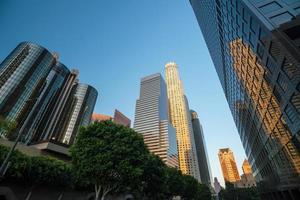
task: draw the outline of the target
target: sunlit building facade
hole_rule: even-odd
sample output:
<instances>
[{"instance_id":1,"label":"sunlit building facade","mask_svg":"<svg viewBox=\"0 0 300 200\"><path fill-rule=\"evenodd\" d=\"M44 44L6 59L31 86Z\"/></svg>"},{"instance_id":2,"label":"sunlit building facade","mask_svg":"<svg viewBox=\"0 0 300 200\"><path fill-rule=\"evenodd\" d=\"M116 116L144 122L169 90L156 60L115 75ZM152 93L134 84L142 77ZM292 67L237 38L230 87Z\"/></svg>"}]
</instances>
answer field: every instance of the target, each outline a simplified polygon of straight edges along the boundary
<instances>
[{"instance_id":1,"label":"sunlit building facade","mask_svg":"<svg viewBox=\"0 0 300 200\"><path fill-rule=\"evenodd\" d=\"M136 102L135 116L134 125L134 130L139 133L143 135L144 141L148 148L150 152L154 154L159 156L167 165L178 168L178 155L176 141L176 133L174 128L171 124L169 120L168 111L168 104L166 84L160 73L158 73L145 77L141 79L140 92L139 98Z\"/></svg>"},{"instance_id":2,"label":"sunlit building facade","mask_svg":"<svg viewBox=\"0 0 300 200\"><path fill-rule=\"evenodd\" d=\"M222 171L225 183L228 182L233 183L233 184L237 182L241 179L238 171L236 162L232 151L228 148L223 148L225 149L220 149L218 155Z\"/></svg>"},{"instance_id":3,"label":"sunlit building facade","mask_svg":"<svg viewBox=\"0 0 300 200\"><path fill-rule=\"evenodd\" d=\"M167 87L167 91L169 103L169 114L171 121L172 125L175 127L179 158L179 165L180 169L184 174L188 174L194 177L200 181L200 177L198 163L196 155L195 142L193 137L190 115L188 107L188 102L184 95L183 86L179 76L179 74L176 63L171 62L165 65L165 71Z\"/></svg>"},{"instance_id":4,"label":"sunlit building facade","mask_svg":"<svg viewBox=\"0 0 300 200\"><path fill-rule=\"evenodd\" d=\"M296 0L264 0L243 0L239 1L231 0L190 0L220 79L228 102L238 129L244 148L255 177L264 199L297 199L300 195L300 160L299 156L300 148L299 136L300 132L300 45L300 2Z\"/></svg>"}]
</instances>

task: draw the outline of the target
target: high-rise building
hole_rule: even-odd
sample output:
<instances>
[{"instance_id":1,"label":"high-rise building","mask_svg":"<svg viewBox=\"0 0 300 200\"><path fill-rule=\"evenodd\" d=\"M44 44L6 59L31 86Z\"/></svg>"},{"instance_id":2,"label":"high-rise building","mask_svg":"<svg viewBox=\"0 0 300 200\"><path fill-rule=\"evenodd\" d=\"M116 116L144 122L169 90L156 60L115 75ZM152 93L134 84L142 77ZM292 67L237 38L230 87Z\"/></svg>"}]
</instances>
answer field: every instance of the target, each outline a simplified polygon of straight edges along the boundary
<instances>
[{"instance_id":1,"label":"high-rise building","mask_svg":"<svg viewBox=\"0 0 300 200\"><path fill-rule=\"evenodd\" d=\"M195 145L198 162L199 169L200 173L201 182L208 185L212 185L212 183L210 167L209 161L207 153L206 145L205 141L202 127L199 120L198 115L195 111L191 110L190 109L190 113L192 122L193 131L194 135Z\"/></svg>"},{"instance_id":2,"label":"high-rise building","mask_svg":"<svg viewBox=\"0 0 300 200\"><path fill-rule=\"evenodd\" d=\"M71 70L64 78L63 84L62 86L56 94L52 97L51 101L47 107L44 116L43 116L39 125L35 130L33 133L33 136L30 142L31 143L39 143L45 141L58 141L60 131L58 130L59 124L63 122L67 113L68 112L63 112L67 106L68 106L67 101L71 94L73 86L77 84L78 80L77 81L78 73L80 73L76 70Z\"/></svg>"},{"instance_id":3,"label":"high-rise building","mask_svg":"<svg viewBox=\"0 0 300 200\"><path fill-rule=\"evenodd\" d=\"M8 120L16 122L18 130L23 125L27 117L32 115L32 111L37 105L38 100L40 96L40 92L46 82L46 78L51 70L56 64L56 60L51 53L41 46L27 42L21 42L0 65L0 115Z\"/></svg>"},{"instance_id":4,"label":"high-rise building","mask_svg":"<svg viewBox=\"0 0 300 200\"><path fill-rule=\"evenodd\" d=\"M252 174L252 170L250 165L248 161L248 160L245 159L243 162L242 167L243 173L246 174Z\"/></svg>"},{"instance_id":5,"label":"high-rise building","mask_svg":"<svg viewBox=\"0 0 300 200\"><path fill-rule=\"evenodd\" d=\"M96 89L89 85L79 83L73 86L72 91L67 101L65 109L63 110L63 114L62 118L63 118L56 129L58 136L55 140L69 145L73 143L76 135L79 130L80 126L87 126L90 122L98 94Z\"/></svg>"},{"instance_id":6,"label":"high-rise building","mask_svg":"<svg viewBox=\"0 0 300 200\"><path fill-rule=\"evenodd\" d=\"M240 176L238 171L235 159L232 151L228 148L222 148L224 149L220 149L218 155L222 171L225 183L226 182L234 183L240 180Z\"/></svg>"},{"instance_id":7,"label":"high-rise building","mask_svg":"<svg viewBox=\"0 0 300 200\"><path fill-rule=\"evenodd\" d=\"M168 104L166 84L160 73L157 73L152 75L145 77L141 79L140 92L139 98L136 102L135 116L134 125L134 130L139 133L143 135L144 141L147 146L151 152L158 156L168 165L174 167L178 167L178 155L176 141L176 135L175 130L170 123L168 113Z\"/></svg>"},{"instance_id":8,"label":"high-rise building","mask_svg":"<svg viewBox=\"0 0 300 200\"><path fill-rule=\"evenodd\" d=\"M238 187L243 188L256 186L256 182L254 177L253 176L251 167L248 161L245 159L242 165L243 174L241 176L241 180L238 182L237 182L235 186Z\"/></svg>"},{"instance_id":9,"label":"high-rise building","mask_svg":"<svg viewBox=\"0 0 300 200\"><path fill-rule=\"evenodd\" d=\"M47 127L48 122L52 119L51 115L56 108L54 105L59 99L59 94L64 84L64 82L70 73L69 69L62 64L57 62L54 68L50 72L46 79L45 84L42 91L40 92L40 96L37 101L36 105L32 111L32 114L30 118L27 122L25 126L25 132L27 132L22 139L23 142L27 144L31 143L38 138L40 139L41 134L45 132L42 131Z\"/></svg>"},{"instance_id":10,"label":"high-rise building","mask_svg":"<svg viewBox=\"0 0 300 200\"><path fill-rule=\"evenodd\" d=\"M187 101L184 95L183 86L181 81L179 75L176 63L167 63L165 67L166 80L167 84L167 90L169 102L169 114L172 124L176 130L176 134L178 150L179 158L179 165L180 169L184 174L188 174L194 177L200 181L200 178L198 165L193 137L192 129Z\"/></svg>"},{"instance_id":11,"label":"high-rise building","mask_svg":"<svg viewBox=\"0 0 300 200\"><path fill-rule=\"evenodd\" d=\"M131 120L118 110L116 108L114 114L114 119L113 121L118 124L120 124L125 126L130 127L131 123Z\"/></svg>"},{"instance_id":12,"label":"high-rise building","mask_svg":"<svg viewBox=\"0 0 300 200\"><path fill-rule=\"evenodd\" d=\"M18 125L17 130L23 132L20 141L29 145L50 141L63 142L68 144L72 143L80 125L84 126L88 124L97 98L97 91L90 86L78 83L77 77L79 72L75 70L70 71L67 67L58 61L58 53L51 54L48 50L38 45L27 42L22 42L14 50L0 65L0 115L8 120L15 121ZM14 139L12 135L9 139Z\"/></svg>"},{"instance_id":13,"label":"high-rise building","mask_svg":"<svg viewBox=\"0 0 300 200\"><path fill-rule=\"evenodd\" d=\"M242 0L238 1L222 0L190 0L217 71L241 138L247 156L257 182L263 188L262 193L264 199L295 199L300 196L299 186L300 182L300 141L300 60L300 12L298 0Z\"/></svg>"}]
</instances>

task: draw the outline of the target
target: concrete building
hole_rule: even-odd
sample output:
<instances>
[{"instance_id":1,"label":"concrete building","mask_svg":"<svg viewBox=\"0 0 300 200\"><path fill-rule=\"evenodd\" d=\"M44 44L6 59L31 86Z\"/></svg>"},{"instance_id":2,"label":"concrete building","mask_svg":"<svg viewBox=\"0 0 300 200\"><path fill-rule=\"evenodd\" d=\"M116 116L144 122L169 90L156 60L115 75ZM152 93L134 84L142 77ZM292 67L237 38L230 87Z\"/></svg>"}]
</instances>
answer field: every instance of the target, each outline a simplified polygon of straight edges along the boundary
<instances>
[{"instance_id":1,"label":"concrete building","mask_svg":"<svg viewBox=\"0 0 300 200\"><path fill-rule=\"evenodd\" d=\"M213 61L242 141L247 157L252 168L256 181L260 183L263 199L297 199L300 195L299 185L300 163L300 87L300 42L300 2L296 0L267 0L263 1L249 0L232 1L228 0L190 0Z\"/></svg>"},{"instance_id":2,"label":"concrete building","mask_svg":"<svg viewBox=\"0 0 300 200\"><path fill-rule=\"evenodd\" d=\"M143 135L144 141L147 146L151 152L158 156L168 165L174 167L178 167L178 155L176 141L176 135L175 130L171 124L169 120L168 111L168 103L166 87L165 81L159 73L151 75L141 79L140 92L139 98L136 102L135 116L134 125L134 130L139 133Z\"/></svg>"}]
</instances>

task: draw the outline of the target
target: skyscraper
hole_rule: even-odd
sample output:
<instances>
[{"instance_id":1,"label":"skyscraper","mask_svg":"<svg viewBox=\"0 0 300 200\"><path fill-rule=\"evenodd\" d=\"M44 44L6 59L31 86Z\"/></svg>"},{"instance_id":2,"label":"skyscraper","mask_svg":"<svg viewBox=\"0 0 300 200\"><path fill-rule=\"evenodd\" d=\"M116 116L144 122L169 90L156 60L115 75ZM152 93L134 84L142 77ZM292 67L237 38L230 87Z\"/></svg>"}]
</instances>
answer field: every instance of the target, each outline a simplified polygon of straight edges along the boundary
<instances>
[{"instance_id":1,"label":"skyscraper","mask_svg":"<svg viewBox=\"0 0 300 200\"><path fill-rule=\"evenodd\" d=\"M98 93L96 89L89 85L79 83L73 86L72 91L67 101L65 109L63 112L64 114L60 123L56 130L58 134L58 138L55 139L59 141L68 145L73 143L76 135L79 130L80 126L87 126L90 122L91 118L94 108Z\"/></svg>"},{"instance_id":2,"label":"skyscraper","mask_svg":"<svg viewBox=\"0 0 300 200\"><path fill-rule=\"evenodd\" d=\"M136 102L135 118L134 123L134 130L139 133L143 135L144 141L147 146L151 152L157 155L167 164L174 167L178 167L178 156L176 142L176 135L175 130L170 123L168 113L168 101L167 97L166 84L162 77L159 73L151 75L141 79L140 92L139 98Z\"/></svg>"},{"instance_id":3,"label":"skyscraper","mask_svg":"<svg viewBox=\"0 0 300 200\"><path fill-rule=\"evenodd\" d=\"M225 182L227 182L234 183L239 181L240 180L240 176L238 171L235 159L232 151L228 148L223 148L225 149L220 149L218 154L220 163L222 170L223 175Z\"/></svg>"},{"instance_id":4,"label":"skyscraper","mask_svg":"<svg viewBox=\"0 0 300 200\"><path fill-rule=\"evenodd\" d=\"M8 120L15 121L17 124L17 128L23 127L22 126L28 116L32 114L31 110L35 108L40 95L40 91L43 87L50 70L54 67L56 60L51 53L41 46L27 42L21 42L0 65L0 115L4 117Z\"/></svg>"},{"instance_id":5,"label":"skyscraper","mask_svg":"<svg viewBox=\"0 0 300 200\"><path fill-rule=\"evenodd\" d=\"M300 45L299 41L300 35L300 17L299 1L273 0L260 1L254 0L228 1L212 0L190 0L217 71L236 124L247 156L255 177L264 190L262 194L264 199L275 199L279 198L294 199L299 196L300 174L300 105Z\"/></svg>"},{"instance_id":6,"label":"skyscraper","mask_svg":"<svg viewBox=\"0 0 300 200\"><path fill-rule=\"evenodd\" d=\"M246 174L252 174L252 170L250 165L248 161L248 160L245 159L243 162L242 167L243 173Z\"/></svg>"},{"instance_id":7,"label":"skyscraper","mask_svg":"<svg viewBox=\"0 0 300 200\"><path fill-rule=\"evenodd\" d=\"M185 174L188 174L194 177L200 181L199 169L196 154L195 145L194 143L191 123L187 99L185 98L182 83L180 79L176 63L167 63L165 67L166 78L167 86L167 90L169 102L169 113L172 125L175 127L176 131L177 145L178 145L179 161L180 170Z\"/></svg>"},{"instance_id":8,"label":"skyscraper","mask_svg":"<svg viewBox=\"0 0 300 200\"><path fill-rule=\"evenodd\" d=\"M199 170L200 172L201 182L207 184L207 185L211 185L212 183L211 177L210 166L208 157L207 152L206 145L205 141L202 127L199 120L198 115L195 111L191 110L190 111L190 115L191 115L193 131L194 135L195 145L198 162Z\"/></svg>"},{"instance_id":9,"label":"skyscraper","mask_svg":"<svg viewBox=\"0 0 300 200\"><path fill-rule=\"evenodd\" d=\"M68 144L72 143L80 126L88 125L97 97L97 91L90 86L78 83L78 71L74 70L70 71L67 67L58 61L58 54L54 53L52 54L44 48L38 45L27 42L21 42L13 51L0 65L0 115L8 120L15 121L18 125L17 130L23 132L20 141L29 145L49 141L63 142ZM14 135L9 135L10 139L14 139Z\"/></svg>"}]
</instances>

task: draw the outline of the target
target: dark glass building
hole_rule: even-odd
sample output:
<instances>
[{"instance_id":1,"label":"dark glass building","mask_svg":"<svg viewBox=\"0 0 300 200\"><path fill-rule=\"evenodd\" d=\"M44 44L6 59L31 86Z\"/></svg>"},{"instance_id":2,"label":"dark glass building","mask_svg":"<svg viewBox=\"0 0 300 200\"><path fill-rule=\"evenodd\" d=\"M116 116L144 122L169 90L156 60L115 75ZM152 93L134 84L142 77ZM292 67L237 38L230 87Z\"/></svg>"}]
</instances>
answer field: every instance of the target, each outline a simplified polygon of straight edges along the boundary
<instances>
[{"instance_id":1,"label":"dark glass building","mask_svg":"<svg viewBox=\"0 0 300 200\"><path fill-rule=\"evenodd\" d=\"M28 116L31 115L31 111L35 108L42 91L46 83L46 79L51 69L56 65L56 60L52 54L44 48L35 44L27 42L23 42L16 47L12 52L0 65L0 115L9 120L16 122L19 129L22 126Z\"/></svg>"},{"instance_id":2,"label":"dark glass building","mask_svg":"<svg viewBox=\"0 0 300 200\"><path fill-rule=\"evenodd\" d=\"M198 115L195 111L191 110L190 111L191 119L193 132L194 136L195 146L198 163L201 181L201 183L203 183L210 186L212 185L211 175L209 161L207 153L206 145L205 141L202 127L199 120Z\"/></svg>"},{"instance_id":3,"label":"dark glass building","mask_svg":"<svg viewBox=\"0 0 300 200\"><path fill-rule=\"evenodd\" d=\"M300 0L190 0L213 61L235 121L247 156L255 177L264 199L297 199L300 195L300 159L299 155L300 149L300 29Z\"/></svg>"},{"instance_id":4,"label":"dark glass building","mask_svg":"<svg viewBox=\"0 0 300 200\"><path fill-rule=\"evenodd\" d=\"M27 132L22 141L27 144L42 140L42 136L47 132L46 129L49 129L49 123L55 116L53 115L58 107L54 104L60 103L61 99L59 97L65 82L70 73L69 69L61 63L57 62L54 68L50 72L46 79L46 82L42 91L40 97L37 102L37 104L33 111L31 118L26 125L25 132Z\"/></svg>"},{"instance_id":5,"label":"dark glass building","mask_svg":"<svg viewBox=\"0 0 300 200\"><path fill-rule=\"evenodd\" d=\"M71 145L74 141L78 131L81 126L87 126L90 122L98 94L96 89L89 85L85 84L77 83L79 84L74 85L63 110L63 114L62 114L57 127L55 131L56 136L50 139L69 145Z\"/></svg>"}]
</instances>

